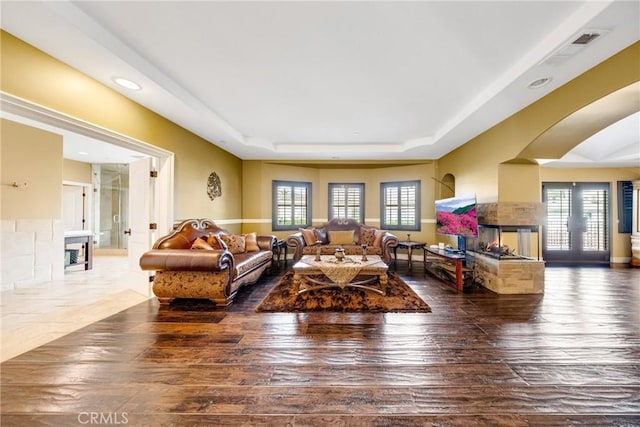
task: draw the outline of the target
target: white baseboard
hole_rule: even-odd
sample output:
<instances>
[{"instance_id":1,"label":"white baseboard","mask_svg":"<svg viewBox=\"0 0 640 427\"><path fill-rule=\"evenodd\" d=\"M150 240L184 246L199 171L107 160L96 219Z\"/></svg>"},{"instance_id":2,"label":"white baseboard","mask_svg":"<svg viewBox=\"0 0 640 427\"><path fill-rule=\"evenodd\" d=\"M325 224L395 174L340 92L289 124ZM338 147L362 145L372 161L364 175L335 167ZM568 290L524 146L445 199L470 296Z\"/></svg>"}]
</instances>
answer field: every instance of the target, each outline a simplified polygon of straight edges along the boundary
<instances>
[{"instance_id":1,"label":"white baseboard","mask_svg":"<svg viewBox=\"0 0 640 427\"><path fill-rule=\"evenodd\" d=\"M631 260L631 257L610 257L610 263L617 264L629 264Z\"/></svg>"}]
</instances>

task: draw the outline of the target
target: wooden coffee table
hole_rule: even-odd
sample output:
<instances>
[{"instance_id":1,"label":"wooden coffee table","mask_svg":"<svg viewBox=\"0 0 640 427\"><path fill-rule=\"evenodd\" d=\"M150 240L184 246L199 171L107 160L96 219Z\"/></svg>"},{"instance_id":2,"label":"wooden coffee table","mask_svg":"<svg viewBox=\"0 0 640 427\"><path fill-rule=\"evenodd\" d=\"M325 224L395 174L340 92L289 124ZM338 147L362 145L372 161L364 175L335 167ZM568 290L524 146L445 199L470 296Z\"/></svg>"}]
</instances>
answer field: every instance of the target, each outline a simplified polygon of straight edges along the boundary
<instances>
[{"instance_id":1,"label":"wooden coffee table","mask_svg":"<svg viewBox=\"0 0 640 427\"><path fill-rule=\"evenodd\" d=\"M388 282L387 277L388 266L376 255L368 255L365 262L360 255L346 256L345 260L339 263L333 255L323 255L320 262L315 261L315 255L305 255L293 266L294 274L293 281L294 291L298 294L314 290L336 287L342 288L349 287L358 288L386 295ZM307 285L303 288L299 287L303 282ZM323 276L319 279L310 276ZM364 276L364 279L354 280Z\"/></svg>"}]
</instances>

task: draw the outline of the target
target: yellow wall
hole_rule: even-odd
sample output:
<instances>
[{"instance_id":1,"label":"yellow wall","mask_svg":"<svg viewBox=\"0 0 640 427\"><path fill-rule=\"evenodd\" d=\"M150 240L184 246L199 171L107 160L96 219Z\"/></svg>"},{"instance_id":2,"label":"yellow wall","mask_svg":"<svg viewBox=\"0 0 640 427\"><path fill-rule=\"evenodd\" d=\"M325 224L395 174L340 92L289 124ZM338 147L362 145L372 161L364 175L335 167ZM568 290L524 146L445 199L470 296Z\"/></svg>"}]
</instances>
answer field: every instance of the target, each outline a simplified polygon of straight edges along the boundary
<instances>
[{"instance_id":1,"label":"yellow wall","mask_svg":"<svg viewBox=\"0 0 640 427\"><path fill-rule=\"evenodd\" d=\"M510 202L537 201L541 201L540 169L538 164L522 164L504 163L497 166L499 191L498 202ZM523 194L527 195L527 199L523 199Z\"/></svg>"},{"instance_id":2,"label":"yellow wall","mask_svg":"<svg viewBox=\"0 0 640 427\"><path fill-rule=\"evenodd\" d=\"M67 159L63 159L63 181L69 181L74 183L91 184L92 180L91 174L92 172L91 164Z\"/></svg>"},{"instance_id":3,"label":"yellow wall","mask_svg":"<svg viewBox=\"0 0 640 427\"><path fill-rule=\"evenodd\" d=\"M62 216L62 138L58 135L42 130L33 128L4 119L0 119L1 183L0 193L1 207L0 219L5 220L46 219L60 220ZM10 184L15 183L20 186L16 188Z\"/></svg>"},{"instance_id":4,"label":"yellow wall","mask_svg":"<svg viewBox=\"0 0 640 427\"><path fill-rule=\"evenodd\" d=\"M208 217L217 220L241 220L242 164L240 159L123 96L118 93L7 33L2 30L0 42L2 46L0 54L2 79L0 85L2 91L85 121L111 130L175 153L175 191L174 218ZM214 171L221 177L223 195L212 202L206 192L208 175ZM240 227L231 225L230 229Z\"/></svg>"},{"instance_id":5,"label":"yellow wall","mask_svg":"<svg viewBox=\"0 0 640 427\"><path fill-rule=\"evenodd\" d=\"M374 226L379 226L380 216L380 184L386 182L416 180L421 181L421 215L423 222L420 231L410 232L412 240L433 242L435 229L434 197L434 164L428 161L418 164L409 164L387 162L384 166L373 163L349 164L331 163L308 163L303 166L265 161L243 161L244 171L243 216L245 220L244 230L276 235L281 238L286 238L292 231L276 232L272 231L272 180L312 182L312 216L314 225L319 225L328 220L328 183L365 183L365 223ZM406 239L406 231L397 232L399 238Z\"/></svg>"}]
</instances>

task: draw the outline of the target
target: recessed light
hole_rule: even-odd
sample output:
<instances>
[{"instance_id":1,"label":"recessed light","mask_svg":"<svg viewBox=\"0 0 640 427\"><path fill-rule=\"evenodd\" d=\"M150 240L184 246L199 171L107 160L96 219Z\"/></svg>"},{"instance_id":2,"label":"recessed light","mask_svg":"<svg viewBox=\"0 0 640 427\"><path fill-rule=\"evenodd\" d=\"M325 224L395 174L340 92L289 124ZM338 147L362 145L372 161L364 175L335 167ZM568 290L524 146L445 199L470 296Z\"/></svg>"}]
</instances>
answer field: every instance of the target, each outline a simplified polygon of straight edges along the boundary
<instances>
[{"instance_id":1,"label":"recessed light","mask_svg":"<svg viewBox=\"0 0 640 427\"><path fill-rule=\"evenodd\" d=\"M535 80L530 83L529 83L527 87L531 89L536 89L541 87L544 86L549 83L552 79L551 77L545 77Z\"/></svg>"},{"instance_id":2,"label":"recessed light","mask_svg":"<svg viewBox=\"0 0 640 427\"><path fill-rule=\"evenodd\" d=\"M127 89L134 90L140 90L142 87L138 84L132 81L125 78L119 77L114 77L113 80L115 83Z\"/></svg>"},{"instance_id":3,"label":"recessed light","mask_svg":"<svg viewBox=\"0 0 640 427\"><path fill-rule=\"evenodd\" d=\"M87 155L90 153L83 151L79 151L78 154L81 155Z\"/></svg>"}]
</instances>

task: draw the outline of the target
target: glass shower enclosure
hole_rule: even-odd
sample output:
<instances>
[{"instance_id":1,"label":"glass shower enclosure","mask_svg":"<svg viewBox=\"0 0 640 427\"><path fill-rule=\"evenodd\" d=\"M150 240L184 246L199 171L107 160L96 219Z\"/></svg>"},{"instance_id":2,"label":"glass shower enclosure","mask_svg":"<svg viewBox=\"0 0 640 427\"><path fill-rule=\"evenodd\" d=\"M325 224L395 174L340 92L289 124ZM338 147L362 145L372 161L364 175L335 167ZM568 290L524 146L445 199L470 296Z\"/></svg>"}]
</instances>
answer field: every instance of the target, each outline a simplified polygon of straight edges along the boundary
<instances>
[{"instance_id":1,"label":"glass shower enclosure","mask_svg":"<svg viewBox=\"0 0 640 427\"><path fill-rule=\"evenodd\" d=\"M95 238L95 249L127 249L128 237L124 232L128 230L129 204L129 164L92 164L92 181L94 192L94 221L96 233Z\"/></svg>"}]
</instances>

